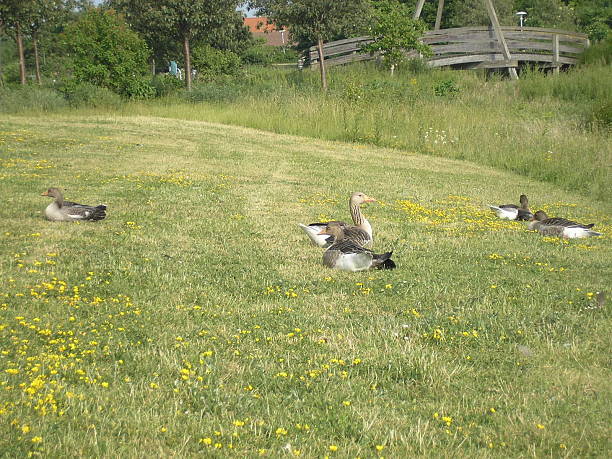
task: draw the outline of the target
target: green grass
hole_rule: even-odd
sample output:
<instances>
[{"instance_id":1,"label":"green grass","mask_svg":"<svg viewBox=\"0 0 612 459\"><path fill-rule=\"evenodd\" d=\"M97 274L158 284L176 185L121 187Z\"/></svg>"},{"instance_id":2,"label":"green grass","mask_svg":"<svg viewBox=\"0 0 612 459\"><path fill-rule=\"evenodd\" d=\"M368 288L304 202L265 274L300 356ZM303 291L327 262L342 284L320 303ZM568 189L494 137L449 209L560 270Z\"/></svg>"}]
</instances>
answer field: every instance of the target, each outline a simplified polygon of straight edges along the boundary
<instances>
[{"instance_id":1,"label":"green grass","mask_svg":"<svg viewBox=\"0 0 612 459\"><path fill-rule=\"evenodd\" d=\"M608 200L612 170L612 144L610 136L612 97L609 66L601 65L586 66L555 76L525 71L517 83L473 72L437 71L413 74L406 70L393 77L371 65L330 69L330 92L324 95L320 90L317 72L254 70L242 78L202 84L187 96L188 102L175 96L155 101L129 104L120 108L123 114L218 122L274 132L387 147L435 156L466 160L495 167L554 184L565 189L601 200Z\"/></svg>"},{"instance_id":2,"label":"green grass","mask_svg":"<svg viewBox=\"0 0 612 459\"><path fill-rule=\"evenodd\" d=\"M596 308L594 292L609 291L612 224L611 206L533 179L473 164L369 146L313 140L215 124L148 117L55 115L42 117L7 116L0 124L0 189L3 195L0 257L0 457L19 457L31 453L45 456L132 457L239 457L300 455L304 457L514 456L601 457L609 450L610 388L609 347L610 307ZM310 245L296 224L328 217L348 219L347 196L358 189L380 200L364 209L374 228L376 250L395 249L396 271L344 273L323 268L320 249ZM534 209L597 224L604 237L566 243L527 231L522 223L497 221L485 205L517 201L519 193L527 193ZM44 221L42 211L49 201L39 194L51 185L65 187L68 200L109 204L108 219L93 224L61 224Z\"/></svg>"}]
</instances>

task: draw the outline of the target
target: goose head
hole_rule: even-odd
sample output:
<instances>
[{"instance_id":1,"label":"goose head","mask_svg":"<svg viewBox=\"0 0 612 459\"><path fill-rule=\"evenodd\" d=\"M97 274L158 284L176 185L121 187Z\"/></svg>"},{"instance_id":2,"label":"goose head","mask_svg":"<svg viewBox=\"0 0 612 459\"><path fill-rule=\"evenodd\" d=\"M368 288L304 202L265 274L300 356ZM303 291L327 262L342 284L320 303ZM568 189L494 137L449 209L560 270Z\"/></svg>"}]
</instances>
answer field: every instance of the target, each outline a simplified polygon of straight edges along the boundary
<instances>
[{"instance_id":1,"label":"goose head","mask_svg":"<svg viewBox=\"0 0 612 459\"><path fill-rule=\"evenodd\" d=\"M548 217L546 213L542 210L538 210L533 216L531 220L532 221L543 221L547 219Z\"/></svg>"},{"instance_id":2,"label":"goose head","mask_svg":"<svg viewBox=\"0 0 612 459\"><path fill-rule=\"evenodd\" d=\"M520 194L520 200L521 208L527 210L528 208L528 199L526 195L522 194L521 196Z\"/></svg>"},{"instance_id":3,"label":"goose head","mask_svg":"<svg viewBox=\"0 0 612 459\"><path fill-rule=\"evenodd\" d=\"M353 192L350 198L350 202L351 206L356 205L358 206L364 203L374 202L377 200L368 196L362 192Z\"/></svg>"},{"instance_id":4,"label":"goose head","mask_svg":"<svg viewBox=\"0 0 612 459\"><path fill-rule=\"evenodd\" d=\"M336 241L343 239L344 235L344 231L341 224L338 222L331 222L326 225L326 227L317 234L322 235L333 235Z\"/></svg>"},{"instance_id":5,"label":"goose head","mask_svg":"<svg viewBox=\"0 0 612 459\"><path fill-rule=\"evenodd\" d=\"M41 194L41 196L46 196L51 197L57 199L61 199L62 197L62 193L60 189L55 187L51 187L46 191Z\"/></svg>"}]
</instances>

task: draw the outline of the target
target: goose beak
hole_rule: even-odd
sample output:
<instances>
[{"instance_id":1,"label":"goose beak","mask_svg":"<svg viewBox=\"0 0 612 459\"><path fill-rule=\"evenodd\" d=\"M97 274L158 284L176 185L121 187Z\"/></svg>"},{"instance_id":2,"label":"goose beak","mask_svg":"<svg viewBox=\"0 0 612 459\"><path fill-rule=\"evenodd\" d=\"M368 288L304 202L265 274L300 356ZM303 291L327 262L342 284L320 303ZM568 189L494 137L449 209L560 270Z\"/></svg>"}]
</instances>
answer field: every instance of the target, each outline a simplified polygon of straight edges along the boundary
<instances>
[{"instance_id":1,"label":"goose beak","mask_svg":"<svg viewBox=\"0 0 612 459\"><path fill-rule=\"evenodd\" d=\"M368 196L366 196L364 200L364 202L368 203L372 202L376 202L376 199Z\"/></svg>"},{"instance_id":2,"label":"goose beak","mask_svg":"<svg viewBox=\"0 0 612 459\"><path fill-rule=\"evenodd\" d=\"M48 191L44 191L46 192L41 193L41 196L48 196Z\"/></svg>"}]
</instances>

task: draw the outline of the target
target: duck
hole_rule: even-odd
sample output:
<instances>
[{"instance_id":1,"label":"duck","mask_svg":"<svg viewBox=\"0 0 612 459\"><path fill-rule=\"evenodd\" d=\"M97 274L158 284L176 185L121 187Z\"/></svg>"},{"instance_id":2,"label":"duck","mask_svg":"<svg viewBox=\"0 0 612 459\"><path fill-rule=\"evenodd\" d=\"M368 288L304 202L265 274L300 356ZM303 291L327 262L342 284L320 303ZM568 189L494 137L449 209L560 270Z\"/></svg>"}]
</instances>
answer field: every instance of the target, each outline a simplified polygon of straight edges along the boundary
<instances>
[{"instance_id":1,"label":"duck","mask_svg":"<svg viewBox=\"0 0 612 459\"><path fill-rule=\"evenodd\" d=\"M300 223L299 225L306 233L312 242L319 247L326 248L330 247L334 242L335 236L330 234L324 235L321 232L326 229L328 223L336 223L343 228L345 237L359 245L366 247L372 246L373 241L372 228L370 223L361 212L361 205L365 203L375 202L377 200L372 198L361 192L355 192L351 194L349 201L349 208L353 221L353 225L341 221L323 222L313 223L306 225Z\"/></svg>"},{"instance_id":2,"label":"duck","mask_svg":"<svg viewBox=\"0 0 612 459\"><path fill-rule=\"evenodd\" d=\"M564 218L549 218L545 211L539 210L533 216L528 226L529 230L536 230L546 236L555 236L567 239L591 237L592 236L601 236L603 233L596 232L591 229L595 224L593 223L584 225Z\"/></svg>"},{"instance_id":3,"label":"duck","mask_svg":"<svg viewBox=\"0 0 612 459\"><path fill-rule=\"evenodd\" d=\"M326 267L352 272L368 270L373 268L378 269L393 269L397 266L391 258L393 252L391 251L381 254L375 254L372 250L368 249L345 237L345 231L342 225L338 222L330 222L326 226L320 233L320 235L333 236L334 242L325 251L323 255L323 263Z\"/></svg>"},{"instance_id":4,"label":"duck","mask_svg":"<svg viewBox=\"0 0 612 459\"><path fill-rule=\"evenodd\" d=\"M526 195L522 194L520 197L520 207L514 204L506 204L497 206L489 205L490 209L494 211L500 219L513 220L526 221L530 220L533 216L533 214L530 210L528 204L528 199Z\"/></svg>"},{"instance_id":5,"label":"duck","mask_svg":"<svg viewBox=\"0 0 612 459\"><path fill-rule=\"evenodd\" d=\"M53 202L47 206L44 212L46 218L51 221L98 221L106 218L106 205L90 206L64 200L62 190L56 187L51 187L40 195L54 198Z\"/></svg>"}]
</instances>

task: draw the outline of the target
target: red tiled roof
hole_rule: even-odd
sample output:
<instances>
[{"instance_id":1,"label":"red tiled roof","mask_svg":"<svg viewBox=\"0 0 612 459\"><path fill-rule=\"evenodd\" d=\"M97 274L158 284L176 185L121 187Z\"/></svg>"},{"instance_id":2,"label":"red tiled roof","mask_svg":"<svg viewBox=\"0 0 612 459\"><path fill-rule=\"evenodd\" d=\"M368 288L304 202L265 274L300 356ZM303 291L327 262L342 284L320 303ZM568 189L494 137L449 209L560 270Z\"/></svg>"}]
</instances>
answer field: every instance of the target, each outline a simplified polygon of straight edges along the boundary
<instances>
[{"instance_id":1,"label":"red tiled roof","mask_svg":"<svg viewBox=\"0 0 612 459\"><path fill-rule=\"evenodd\" d=\"M250 32L255 33L260 32L270 32L275 30L275 25L272 23L268 23L268 17L254 17L252 18L244 18L244 25L249 27Z\"/></svg>"},{"instance_id":2,"label":"red tiled roof","mask_svg":"<svg viewBox=\"0 0 612 459\"><path fill-rule=\"evenodd\" d=\"M273 46L282 46L288 44L288 32L284 27L279 31L273 23L269 23L267 17L255 17L251 18L243 18L243 24L248 27L250 32L256 37L261 37L265 39L267 44Z\"/></svg>"}]
</instances>

